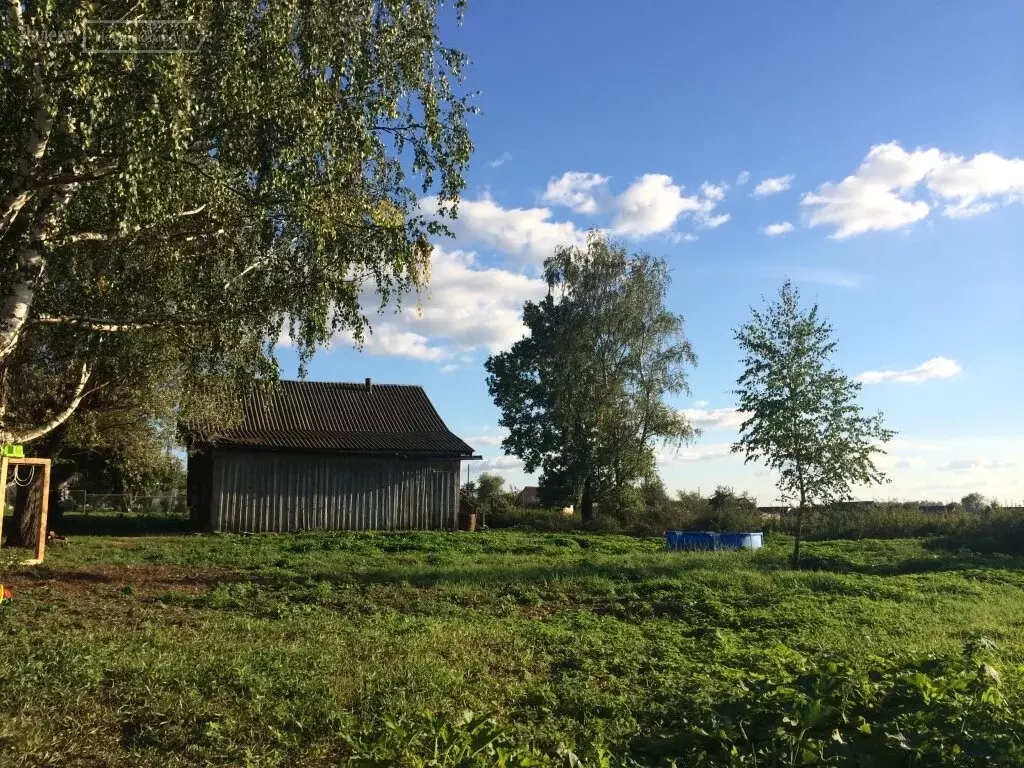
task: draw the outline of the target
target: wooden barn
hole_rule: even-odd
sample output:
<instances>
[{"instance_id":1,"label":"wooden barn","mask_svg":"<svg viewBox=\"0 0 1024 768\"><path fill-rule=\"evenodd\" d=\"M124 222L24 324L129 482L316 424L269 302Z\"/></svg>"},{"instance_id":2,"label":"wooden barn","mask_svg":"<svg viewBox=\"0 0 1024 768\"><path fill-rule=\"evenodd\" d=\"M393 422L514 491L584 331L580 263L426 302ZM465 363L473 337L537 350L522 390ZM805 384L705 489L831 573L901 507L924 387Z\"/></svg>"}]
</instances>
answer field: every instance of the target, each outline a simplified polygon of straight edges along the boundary
<instances>
[{"instance_id":1,"label":"wooden barn","mask_svg":"<svg viewBox=\"0 0 1024 768\"><path fill-rule=\"evenodd\" d=\"M373 384L369 378L363 383L284 381L270 394L254 396L246 405L239 425L199 440L191 439L188 454L188 499L193 519L211 531L257 532L321 529L347 530L398 529L454 529L459 527L460 462L474 458L473 449L447 428L421 386Z\"/></svg>"}]
</instances>

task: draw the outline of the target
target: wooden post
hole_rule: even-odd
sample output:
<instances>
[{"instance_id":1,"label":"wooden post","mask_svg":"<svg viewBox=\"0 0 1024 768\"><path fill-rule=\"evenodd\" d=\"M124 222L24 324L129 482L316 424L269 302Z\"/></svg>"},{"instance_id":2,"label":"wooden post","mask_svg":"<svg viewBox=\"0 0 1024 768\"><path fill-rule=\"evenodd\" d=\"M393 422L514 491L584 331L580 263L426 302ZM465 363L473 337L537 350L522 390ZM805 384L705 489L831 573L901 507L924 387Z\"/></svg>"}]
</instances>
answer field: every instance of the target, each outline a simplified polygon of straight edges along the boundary
<instances>
[{"instance_id":1,"label":"wooden post","mask_svg":"<svg viewBox=\"0 0 1024 768\"><path fill-rule=\"evenodd\" d=\"M8 470L8 457L4 454L0 460L0 491L2 491L2 499L0 499L0 542L2 542L2 536L3 518L6 511L6 497L7 484L6 482Z\"/></svg>"},{"instance_id":2,"label":"wooden post","mask_svg":"<svg viewBox=\"0 0 1024 768\"><path fill-rule=\"evenodd\" d=\"M42 561L45 553L46 533L52 459L47 458L25 457L24 458L3 456L0 460L0 486L4 491L3 503L6 504L6 475L10 466L23 466L42 467L42 476L40 486L42 496L41 500L38 539L36 545L36 561ZM2 522L0 522L0 534L2 534Z\"/></svg>"},{"instance_id":3,"label":"wooden post","mask_svg":"<svg viewBox=\"0 0 1024 768\"><path fill-rule=\"evenodd\" d=\"M40 511L39 532L36 547L36 559L41 562L44 558L45 552L47 529L48 507L50 492L50 488L51 460L47 459L43 465L43 473L41 487L42 497Z\"/></svg>"}]
</instances>

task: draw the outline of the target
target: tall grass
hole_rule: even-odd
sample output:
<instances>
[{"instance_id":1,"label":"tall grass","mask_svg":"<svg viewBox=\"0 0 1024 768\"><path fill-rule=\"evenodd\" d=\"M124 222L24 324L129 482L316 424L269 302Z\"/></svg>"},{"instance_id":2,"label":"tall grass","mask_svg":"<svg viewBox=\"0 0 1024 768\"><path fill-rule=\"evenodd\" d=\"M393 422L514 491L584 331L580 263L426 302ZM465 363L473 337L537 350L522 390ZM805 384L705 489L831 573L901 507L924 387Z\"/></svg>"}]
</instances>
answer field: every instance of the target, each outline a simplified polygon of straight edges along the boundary
<instances>
[{"instance_id":1,"label":"tall grass","mask_svg":"<svg viewBox=\"0 0 1024 768\"><path fill-rule=\"evenodd\" d=\"M915 503L886 502L863 505L852 509L825 508L809 512L804 522L805 535L808 540L857 539L878 539L939 537L946 546L961 547L981 551L1017 554L1024 553L1024 507L999 507L983 512L970 512L958 507L952 510L939 512L925 512ZM778 520L766 521L768 529L791 534L795 529L795 516L784 516Z\"/></svg>"},{"instance_id":2,"label":"tall grass","mask_svg":"<svg viewBox=\"0 0 1024 768\"><path fill-rule=\"evenodd\" d=\"M810 509L805 514L803 529L806 540L837 540L935 538L941 546L1013 554L1024 554L1024 506L997 507L981 512L970 512L961 507L935 512L924 512L918 503L892 501ZM659 536L668 530L760 531L794 534L796 523L795 515L766 516L756 509L748 498L733 496L722 503L693 494L680 494L679 498L641 506L620 517L600 514L589 528L596 531L641 536ZM519 508L509 503L496 505L484 518L488 527L545 532L562 532L582 529L579 515L565 516L559 509L539 508Z\"/></svg>"}]
</instances>

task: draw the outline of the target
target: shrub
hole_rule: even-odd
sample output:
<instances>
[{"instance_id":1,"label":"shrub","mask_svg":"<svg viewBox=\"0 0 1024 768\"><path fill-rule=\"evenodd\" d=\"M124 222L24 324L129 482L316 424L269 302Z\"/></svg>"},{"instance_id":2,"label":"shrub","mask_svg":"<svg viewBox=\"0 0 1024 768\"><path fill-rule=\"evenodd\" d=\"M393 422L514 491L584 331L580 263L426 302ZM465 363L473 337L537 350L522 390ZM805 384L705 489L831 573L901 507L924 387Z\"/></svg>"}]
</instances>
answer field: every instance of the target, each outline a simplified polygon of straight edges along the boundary
<instances>
[{"instance_id":1,"label":"shrub","mask_svg":"<svg viewBox=\"0 0 1024 768\"><path fill-rule=\"evenodd\" d=\"M1024 554L1024 507L1007 507L995 506L982 513L972 513L961 505L941 512L924 512L918 503L869 503L841 505L814 511L804 520L807 540L936 537L942 546L1014 554ZM792 519L784 517L775 526L779 531L790 533L794 523Z\"/></svg>"},{"instance_id":2,"label":"shrub","mask_svg":"<svg viewBox=\"0 0 1024 768\"><path fill-rule=\"evenodd\" d=\"M496 503L488 510L484 510L482 521L490 528L513 528L543 532L556 532L581 529L582 525L578 514L568 516L563 514L561 509L542 507L518 507L513 503Z\"/></svg>"},{"instance_id":3,"label":"shrub","mask_svg":"<svg viewBox=\"0 0 1024 768\"><path fill-rule=\"evenodd\" d=\"M926 765L930 766L1019 765L1024 761L1024 741L1018 721L1019 711L1007 702L1007 690L996 667L992 643L982 638L967 644L962 655L946 659L928 655L892 661L878 658L871 669L859 669L842 662L801 663L788 678L774 681L761 676L748 682L741 697L719 704L709 719L689 725L688 735L697 739L698 746L687 758L686 765L747 766L769 765L782 766L824 765L843 766ZM1019 697L1019 690L1009 692Z\"/></svg>"},{"instance_id":4,"label":"shrub","mask_svg":"<svg viewBox=\"0 0 1024 768\"><path fill-rule=\"evenodd\" d=\"M416 717L383 718L383 726L347 739L355 766L514 766L594 768L635 768L640 765L753 767L758 766L871 766L912 765L944 767L1021 765L1024 760L1024 741L1019 724L1019 679L1007 683L998 669L994 645L983 638L967 643L962 654L944 657L929 655L874 660L868 665L855 666L840 660L811 663L801 657L782 675L752 675L733 696L719 702L712 710L689 710L685 703L677 721L660 732L643 734L630 743L606 745L597 740L570 748L544 749L528 738L517 738L493 715L478 716L468 711L455 718L429 713Z\"/></svg>"}]
</instances>

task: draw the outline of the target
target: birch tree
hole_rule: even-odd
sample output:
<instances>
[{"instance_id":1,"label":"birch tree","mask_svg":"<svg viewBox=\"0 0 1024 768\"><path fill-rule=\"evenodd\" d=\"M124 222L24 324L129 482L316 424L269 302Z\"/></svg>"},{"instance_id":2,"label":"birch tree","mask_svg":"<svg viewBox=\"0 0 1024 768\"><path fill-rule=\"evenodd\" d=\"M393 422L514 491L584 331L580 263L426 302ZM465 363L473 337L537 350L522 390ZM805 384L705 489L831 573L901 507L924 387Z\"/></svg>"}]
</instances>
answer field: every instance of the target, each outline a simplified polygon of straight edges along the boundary
<instances>
[{"instance_id":1,"label":"birch tree","mask_svg":"<svg viewBox=\"0 0 1024 768\"><path fill-rule=\"evenodd\" d=\"M884 427L882 412L867 417L856 400L862 386L829 363L836 346L831 325L820 318L817 305L802 311L798 292L788 280L782 287L777 301L761 311L752 310L751 320L733 333L742 351L744 371L737 381L738 408L747 414L732 452L744 453L746 462L759 460L778 474L778 487L785 497L797 499L796 530L792 562L799 569L804 517L808 507L851 498L851 486L886 482L886 475L876 467L873 458L896 433Z\"/></svg>"},{"instance_id":2,"label":"birch tree","mask_svg":"<svg viewBox=\"0 0 1024 768\"><path fill-rule=\"evenodd\" d=\"M360 293L387 299L421 287L427 279L429 239L455 211L471 146L464 120L472 108L460 84L466 58L439 39L444 13L439 0L326 0L320 3L181 0L177 2L99 3L6 0L0 10L0 404L0 442L36 441L63 424L104 382L100 371L119 370L117 356L149 349L174 365L183 409L204 394L212 377L228 388L278 375L274 344L286 335L303 361L341 330L362 340L373 307L360 306ZM177 19L184 39L169 53L147 53L143 39L119 38L123 50L113 53L83 43L98 21L118 21L121 30L139 31L152 19ZM59 350L65 359L40 390L18 389L15 371Z\"/></svg>"}]
</instances>

